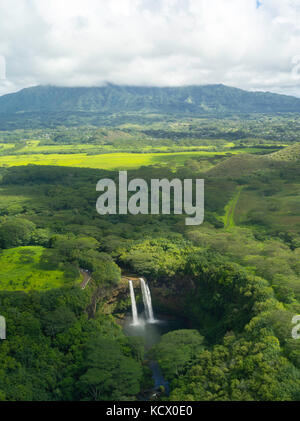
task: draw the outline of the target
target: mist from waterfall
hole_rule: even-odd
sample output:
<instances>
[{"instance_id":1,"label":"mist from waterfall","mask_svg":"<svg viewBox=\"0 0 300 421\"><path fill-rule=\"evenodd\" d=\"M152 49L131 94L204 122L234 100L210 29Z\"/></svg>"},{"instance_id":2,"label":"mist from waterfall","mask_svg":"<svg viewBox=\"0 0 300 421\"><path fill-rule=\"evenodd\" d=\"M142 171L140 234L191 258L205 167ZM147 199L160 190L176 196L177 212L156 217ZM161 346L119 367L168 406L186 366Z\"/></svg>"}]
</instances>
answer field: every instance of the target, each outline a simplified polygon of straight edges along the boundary
<instances>
[{"instance_id":1,"label":"mist from waterfall","mask_svg":"<svg viewBox=\"0 0 300 421\"><path fill-rule=\"evenodd\" d=\"M132 281L130 279L129 281L130 295L131 299L132 315L132 324L135 325L139 325L139 320L137 310L135 295Z\"/></svg>"},{"instance_id":2,"label":"mist from waterfall","mask_svg":"<svg viewBox=\"0 0 300 421\"><path fill-rule=\"evenodd\" d=\"M142 294L143 298L144 306L145 310L146 320L148 323L155 323L156 320L154 318L152 303L151 295L150 290L148 286L143 278L140 278Z\"/></svg>"}]
</instances>

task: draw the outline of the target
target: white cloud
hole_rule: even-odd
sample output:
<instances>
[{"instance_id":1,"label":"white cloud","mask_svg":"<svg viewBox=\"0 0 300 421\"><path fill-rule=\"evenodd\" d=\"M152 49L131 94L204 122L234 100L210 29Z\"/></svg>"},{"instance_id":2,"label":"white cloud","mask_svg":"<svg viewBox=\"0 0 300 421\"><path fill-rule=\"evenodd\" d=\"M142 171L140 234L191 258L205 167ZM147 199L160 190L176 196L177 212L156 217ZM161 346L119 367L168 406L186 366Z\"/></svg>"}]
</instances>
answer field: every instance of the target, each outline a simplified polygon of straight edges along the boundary
<instances>
[{"instance_id":1,"label":"white cloud","mask_svg":"<svg viewBox=\"0 0 300 421\"><path fill-rule=\"evenodd\" d=\"M258 9L255 0L69 0L0 0L0 52L6 59L6 80L0 79L0 94L36 84L50 84L72 86L94 86L109 82L118 84L155 85L159 86L191 84L222 83L247 89L269 90L300 95L300 0L262 0Z\"/></svg>"}]
</instances>

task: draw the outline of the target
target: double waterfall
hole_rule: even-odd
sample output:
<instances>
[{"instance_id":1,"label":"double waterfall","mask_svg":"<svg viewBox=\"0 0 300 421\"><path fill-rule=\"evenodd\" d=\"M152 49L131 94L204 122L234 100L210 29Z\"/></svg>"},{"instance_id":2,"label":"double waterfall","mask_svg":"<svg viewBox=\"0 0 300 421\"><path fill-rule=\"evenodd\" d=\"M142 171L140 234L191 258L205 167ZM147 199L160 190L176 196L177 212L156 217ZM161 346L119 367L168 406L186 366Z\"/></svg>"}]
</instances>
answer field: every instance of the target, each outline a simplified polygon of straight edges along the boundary
<instances>
[{"instance_id":1,"label":"double waterfall","mask_svg":"<svg viewBox=\"0 0 300 421\"><path fill-rule=\"evenodd\" d=\"M140 278L140 282L141 286L143 300L145 312L146 322L151 323L155 323L156 321L154 317L150 290L147 284L143 278ZM136 325L136 326L141 324L141 320L139 319L137 309L135 295L132 281L130 279L129 281L129 285L131 301L132 313L132 325Z\"/></svg>"}]
</instances>

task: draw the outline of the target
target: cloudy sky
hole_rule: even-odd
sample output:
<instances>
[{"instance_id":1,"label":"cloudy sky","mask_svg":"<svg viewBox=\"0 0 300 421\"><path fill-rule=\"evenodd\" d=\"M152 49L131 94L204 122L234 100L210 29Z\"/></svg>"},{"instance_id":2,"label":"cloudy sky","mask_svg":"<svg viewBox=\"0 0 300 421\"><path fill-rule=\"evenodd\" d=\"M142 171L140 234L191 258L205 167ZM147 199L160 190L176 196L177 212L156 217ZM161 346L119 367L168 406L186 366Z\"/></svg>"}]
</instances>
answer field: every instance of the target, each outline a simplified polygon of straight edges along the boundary
<instances>
[{"instance_id":1,"label":"cloudy sky","mask_svg":"<svg viewBox=\"0 0 300 421\"><path fill-rule=\"evenodd\" d=\"M0 94L39 84L49 84L69 86L94 86L106 83L141 85L174 86L193 84L222 83L251 90L263 90L300 95L300 0L78 0L0 0Z\"/></svg>"}]
</instances>

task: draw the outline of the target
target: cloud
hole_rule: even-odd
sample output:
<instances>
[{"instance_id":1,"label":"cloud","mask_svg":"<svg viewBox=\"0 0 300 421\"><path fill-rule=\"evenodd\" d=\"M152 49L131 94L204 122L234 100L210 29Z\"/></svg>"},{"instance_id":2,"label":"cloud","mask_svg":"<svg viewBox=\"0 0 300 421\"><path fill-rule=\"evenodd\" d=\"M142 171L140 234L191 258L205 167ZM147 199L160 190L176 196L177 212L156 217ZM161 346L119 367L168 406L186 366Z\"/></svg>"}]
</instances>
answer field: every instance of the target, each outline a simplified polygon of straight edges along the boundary
<instances>
[{"instance_id":1,"label":"cloud","mask_svg":"<svg viewBox=\"0 0 300 421\"><path fill-rule=\"evenodd\" d=\"M0 54L5 58L6 70L6 79L0 78L0 94L39 84L50 84L68 86L94 86L106 83L162 86L194 84L221 83L252 90L263 90L300 95L300 0L266 0L258 2L254 0L79 0L66 1L56 0L48 1L32 0L0 0Z\"/></svg>"}]
</instances>

